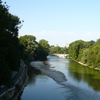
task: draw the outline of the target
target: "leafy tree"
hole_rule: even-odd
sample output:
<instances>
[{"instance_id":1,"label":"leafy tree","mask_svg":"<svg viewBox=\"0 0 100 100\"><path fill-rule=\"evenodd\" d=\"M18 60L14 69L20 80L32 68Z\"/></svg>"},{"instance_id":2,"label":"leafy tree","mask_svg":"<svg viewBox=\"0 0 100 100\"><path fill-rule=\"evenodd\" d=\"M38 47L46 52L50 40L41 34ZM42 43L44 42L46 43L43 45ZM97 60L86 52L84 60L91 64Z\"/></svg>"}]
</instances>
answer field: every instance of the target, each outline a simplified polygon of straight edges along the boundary
<instances>
[{"instance_id":1,"label":"leafy tree","mask_svg":"<svg viewBox=\"0 0 100 100\"><path fill-rule=\"evenodd\" d=\"M50 53L53 54L57 54L61 53L61 48L59 46L55 46L50 48Z\"/></svg>"},{"instance_id":2,"label":"leafy tree","mask_svg":"<svg viewBox=\"0 0 100 100\"><path fill-rule=\"evenodd\" d=\"M56 46L52 46L51 44L50 49L50 54L67 54L68 52L68 48L64 47Z\"/></svg>"},{"instance_id":3,"label":"leafy tree","mask_svg":"<svg viewBox=\"0 0 100 100\"><path fill-rule=\"evenodd\" d=\"M2 4L2 1L0 0L0 72L1 70L0 74L0 78L1 86L2 84L7 85L9 84L9 80L11 79L11 74L12 70L18 70L20 63L19 64L20 58L20 52L18 40L17 35L18 37L18 31L20 27L21 22L19 18L18 17L11 14L9 12L8 8L9 8L6 4Z\"/></svg>"},{"instance_id":4,"label":"leafy tree","mask_svg":"<svg viewBox=\"0 0 100 100\"><path fill-rule=\"evenodd\" d=\"M82 54L82 56L80 60L82 63L86 64L88 62L88 58L90 50L91 49L87 48L82 50L84 51L80 54Z\"/></svg>"},{"instance_id":5,"label":"leafy tree","mask_svg":"<svg viewBox=\"0 0 100 100\"><path fill-rule=\"evenodd\" d=\"M24 35L26 36L22 36L19 38L19 42L21 47L22 55L23 53L22 58L26 61L27 65L30 61L37 60L44 60L42 59L46 58L47 54L48 56L49 50L49 46L48 41L44 40L40 40L39 43L36 41L36 37L31 35Z\"/></svg>"},{"instance_id":6,"label":"leafy tree","mask_svg":"<svg viewBox=\"0 0 100 100\"><path fill-rule=\"evenodd\" d=\"M79 41L76 41L70 44L68 50L70 58L71 57L78 61L82 61L81 62L90 66L93 68L97 67L100 68L100 40L99 38L96 42L92 41L87 42L78 40Z\"/></svg>"},{"instance_id":7,"label":"leafy tree","mask_svg":"<svg viewBox=\"0 0 100 100\"><path fill-rule=\"evenodd\" d=\"M10 15L8 8L10 8L6 5L3 5L1 0L0 1L0 31L7 32L13 36L17 36L16 37L18 36L18 32L19 28L23 25L20 25L21 23L20 19L18 17L11 14Z\"/></svg>"},{"instance_id":8,"label":"leafy tree","mask_svg":"<svg viewBox=\"0 0 100 100\"><path fill-rule=\"evenodd\" d=\"M43 39L39 41L39 44L45 52L46 57L49 53L49 47L50 47L48 43L48 41L47 41Z\"/></svg>"},{"instance_id":9,"label":"leafy tree","mask_svg":"<svg viewBox=\"0 0 100 100\"><path fill-rule=\"evenodd\" d=\"M21 36L19 39L20 47L21 45L21 49L22 53L21 51L22 55L23 53L22 57L27 63L35 59L35 51L37 47L37 44L35 40L36 40L35 36L29 35L24 35L26 36Z\"/></svg>"},{"instance_id":10,"label":"leafy tree","mask_svg":"<svg viewBox=\"0 0 100 100\"><path fill-rule=\"evenodd\" d=\"M95 41L91 40L92 41L84 41L85 48L88 48L95 44Z\"/></svg>"},{"instance_id":11,"label":"leafy tree","mask_svg":"<svg viewBox=\"0 0 100 100\"><path fill-rule=\"evenodd\" d=\"M61 53L63 54L67 54L68 52L68 48L66 47L61 47Z\"/></svg>"},{"instance_id":12,"label":"leafy tree","mask_svg":"<svg viewBox=\"0 0 100 100\"><path fill-rule=\"evenodd\" d=\"M80 40L79 40L77 41L76 41L70 44L68 50L70 58L71 57L75 59L77 59L79 54L80 50L84 48L84 41Z\"/></svg>"},{"instance_id":13,"label":"leafy tree","mask_svg":"<svg viewBox=\"0 0 100 100\"><path fill-rule=\"evenodd\" d=\"M98 45L95 45L91 48L89 53L88 56L88 60L87 64L93 67L99 67L100 65L100 45L96 44Z\"/></svg>"}]
</instances>

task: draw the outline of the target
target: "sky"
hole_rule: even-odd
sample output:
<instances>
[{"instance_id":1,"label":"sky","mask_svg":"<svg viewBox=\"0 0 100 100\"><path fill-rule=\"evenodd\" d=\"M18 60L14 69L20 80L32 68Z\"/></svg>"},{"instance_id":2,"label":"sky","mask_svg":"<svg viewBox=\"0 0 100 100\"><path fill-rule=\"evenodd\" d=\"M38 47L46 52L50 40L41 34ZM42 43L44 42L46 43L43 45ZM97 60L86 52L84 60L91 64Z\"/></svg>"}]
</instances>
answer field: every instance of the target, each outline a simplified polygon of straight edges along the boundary
<instances>
[{"instance_id":1,"label":"sky","mask_svg":"<svg viewBox=\"0 0 100 100\"><path fill-rule=\"evenodd\" d=\"M58 45L62 47L66 46L66 44L69 44L77 40L81 40L88 41L93 40L95 41L100 38L100 0L2 0L3 2L7 2L7 5L10 6L9 11L11 14L16 15L21 19L19 20L24 20L23 26L22 27L19 31L19 36L30 35L31 35L35 36L37 41L44 39L48 41L50 45Z\"/></svg>"}]
</instances>

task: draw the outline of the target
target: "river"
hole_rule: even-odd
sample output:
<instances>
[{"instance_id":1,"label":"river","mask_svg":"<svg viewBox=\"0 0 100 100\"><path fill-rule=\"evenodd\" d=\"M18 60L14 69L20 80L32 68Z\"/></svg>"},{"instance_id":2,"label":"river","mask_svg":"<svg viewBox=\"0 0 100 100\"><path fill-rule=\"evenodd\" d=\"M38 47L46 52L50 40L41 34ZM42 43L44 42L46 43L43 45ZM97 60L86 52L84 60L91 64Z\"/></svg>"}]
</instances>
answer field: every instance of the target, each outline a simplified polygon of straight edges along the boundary
<instances>
[{"instance_id":1,"label":"river","mask_svg":"<svg viewBox=\"0 0 100 100\"><path fill-rule=\"evenodd\" d=\"M36 71L32 70L31 70L29 74L30 74L28 85L25 88L22 94L21 99L22 100L100 100L100 72L98 71L96 71L85 66L79 64L74 61L66 59L62 59L55 56L48 56L48 60L46 61L50 64L50 68L52 68L53 73L57 72L64 73L62 74L66 77L67 81L61 83L56 80L48 75L49 74L45 75L44 73L37 70ZM34 73L35 71L35 75Z\"/></svg>"}]
</instances>

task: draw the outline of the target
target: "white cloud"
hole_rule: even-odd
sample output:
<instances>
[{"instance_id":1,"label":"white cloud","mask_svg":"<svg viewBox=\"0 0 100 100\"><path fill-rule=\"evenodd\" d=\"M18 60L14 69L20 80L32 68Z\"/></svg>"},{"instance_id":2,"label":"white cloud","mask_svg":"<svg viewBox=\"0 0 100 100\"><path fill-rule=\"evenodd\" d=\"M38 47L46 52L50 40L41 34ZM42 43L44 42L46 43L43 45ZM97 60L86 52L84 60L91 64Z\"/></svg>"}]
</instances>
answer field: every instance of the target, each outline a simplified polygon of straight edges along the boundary
<instances>
[{"instance_id":1,"label":"white cloud","mask_svg":"<svg viewBox=\"0 0 100 100\"><path fill-rule=\"evenodd\" d=\"M88 35L93 35L95 33L89 32L84 34Z\"/></svg>"},{"instance_id":2,"label":"white cloud","mask_svg":"<svg viewBox=\"0 0 100 100\"><path fill-rule=\"evenodd\" d=\"M42 40L40 39L44 39L48 41L50 45L53 45L58 44L60 46L65 46L67 42L68 44L75 41L76 40L85 40L83 41L97 40L99 37L100 36L99 33L87 32L84 33L80 32L81 33L68 32L54 31L38 31L36 32L29 33L27 34L23 34L26 35L32 35L36 37L37 41ZM21 35L23 36L22 33Z\"/></svg>"}]
</instances>

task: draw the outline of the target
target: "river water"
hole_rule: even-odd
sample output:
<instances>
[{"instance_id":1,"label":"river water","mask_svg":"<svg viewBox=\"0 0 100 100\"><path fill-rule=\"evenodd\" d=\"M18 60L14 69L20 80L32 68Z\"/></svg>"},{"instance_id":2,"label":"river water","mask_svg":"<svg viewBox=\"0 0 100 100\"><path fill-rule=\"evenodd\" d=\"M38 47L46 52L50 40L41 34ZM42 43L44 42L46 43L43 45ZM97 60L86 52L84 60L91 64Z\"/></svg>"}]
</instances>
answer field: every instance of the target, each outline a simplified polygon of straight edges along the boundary
<instances>
[{"instance_id":1,"label":"river water","mask_svg":"<svg viewBox=\"0 0 100 100\"><path fill-rule=\"evenodd\" d=\"M29 83L28 84L25 88L21 97L21 100L100 100L100 72L81 65L77 63L74 61L66 59L62 59L55 56L48 56L48 61L47 61L50 65L50 67L53 71L53 73L58 72L62 73L66 78L68 80L60 83L52 77L48 77L50 76L47 74L45 75L44 73L37 70L31 70L29 74L30 75L29 79ZM58 77L60 77L59 74ZM53 75L54 77L54 74Z\"/></svg>"}]
</instances>

